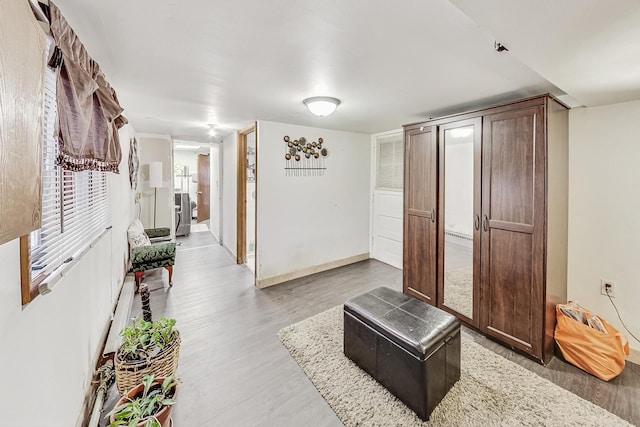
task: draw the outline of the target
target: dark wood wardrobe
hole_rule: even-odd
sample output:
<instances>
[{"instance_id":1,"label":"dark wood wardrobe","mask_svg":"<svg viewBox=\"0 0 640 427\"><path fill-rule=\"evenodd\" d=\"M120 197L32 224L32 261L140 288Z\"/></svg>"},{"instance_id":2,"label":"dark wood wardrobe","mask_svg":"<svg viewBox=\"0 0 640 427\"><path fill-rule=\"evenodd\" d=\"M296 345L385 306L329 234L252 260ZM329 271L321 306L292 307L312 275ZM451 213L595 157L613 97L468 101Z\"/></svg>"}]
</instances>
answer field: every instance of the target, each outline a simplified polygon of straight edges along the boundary
<instances>
[{"instance_id":1,"label":"dark wood wardrobe","mask_svg":"<svg viewBox=\"0 0 640 427\"><path fill-rule=\"evenodd\" d=\"M405 292L456 315L466 324L544 364L553 356L553 331L555 324L555 304L566 300L568 146L568 108L553 97L544 95L481 110L454 115L405 126L403 287Z\"/></svg>"}]
</instances>

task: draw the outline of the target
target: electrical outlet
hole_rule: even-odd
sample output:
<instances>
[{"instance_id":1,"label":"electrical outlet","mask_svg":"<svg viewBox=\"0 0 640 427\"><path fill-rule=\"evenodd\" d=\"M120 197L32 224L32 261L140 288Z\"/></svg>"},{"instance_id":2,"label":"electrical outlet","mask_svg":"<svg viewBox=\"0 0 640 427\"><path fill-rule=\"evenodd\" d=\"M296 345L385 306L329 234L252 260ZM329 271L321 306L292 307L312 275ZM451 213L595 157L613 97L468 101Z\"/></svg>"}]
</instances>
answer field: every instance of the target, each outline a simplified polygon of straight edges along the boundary
<instances>
[{"instance_id":1,"label":"electrical outlet","mask_svg":"<svg viewBox=\"0 0 640 427\"><path fill-rule=\"evenodd\" d=\"M607 295L612 296L610 297L615 297L615 285L612 281L601 279L601 294L606 296Z\"/></svg>"}]
</instances>

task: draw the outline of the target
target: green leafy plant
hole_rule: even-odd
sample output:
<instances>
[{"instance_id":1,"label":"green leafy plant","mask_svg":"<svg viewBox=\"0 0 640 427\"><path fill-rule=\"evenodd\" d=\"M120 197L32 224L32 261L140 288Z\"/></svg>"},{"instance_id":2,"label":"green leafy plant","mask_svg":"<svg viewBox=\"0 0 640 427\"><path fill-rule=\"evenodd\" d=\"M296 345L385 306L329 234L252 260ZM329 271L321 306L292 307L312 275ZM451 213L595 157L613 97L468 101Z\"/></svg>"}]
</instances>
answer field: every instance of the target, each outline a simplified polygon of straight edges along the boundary
<instances>
[{"instance_id":1,"label":"green leafy plant","mask_svg":"<svg viewBox=\"0 0 640 427\"><path fill-rule=\"evenodd\" d=\"M177 379L173 376L168 376L160 383L154 381L154 375L147 375L143 377L143 388L142 392L131 398L127 397L124 403L116 406L105 418L111 417L112 421L108 427L126 426L130 427L134 427L141 423L145 427L162 427L156 416L163 408L176 404L174 399L177 383Z\"/></svg>"},{"instance_id":2,"label":"green leafy plant","mask_svg":"<svg viewBox=\"0 0 640 427\"><path fill-rule=\"evenodd\" d=\"M156 355L170 344L172 343L176 336L176 332L173 328L177 320L162 317L158 319L150 322L138 319L134 319L132 326L125 327L120 334L124 339L118 350L118 355L121 359L133 361L138 360L142 360Z\"/></svg>"}]
</instances>

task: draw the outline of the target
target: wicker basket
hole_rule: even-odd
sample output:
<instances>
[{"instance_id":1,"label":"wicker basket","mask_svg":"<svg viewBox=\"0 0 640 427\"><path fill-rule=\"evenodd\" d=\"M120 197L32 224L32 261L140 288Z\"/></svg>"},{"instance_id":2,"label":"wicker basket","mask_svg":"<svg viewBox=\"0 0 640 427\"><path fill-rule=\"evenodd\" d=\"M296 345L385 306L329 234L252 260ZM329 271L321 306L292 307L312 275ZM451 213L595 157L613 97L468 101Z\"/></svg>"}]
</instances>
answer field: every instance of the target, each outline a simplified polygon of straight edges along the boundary
<instances>
[{"instance_id":1,"label":"wicker basket","mask_svg":"<svg viewBox=\"0 0 640 427\"><path fill-rule=\"evenodd\" d=\"M123 397L129 390L142 383L142 378L146 375L151 374L164 377L174 375L178 366L179 352L181 339L178 331L174 331L175 337L171 344L158 354L143 361L137 361L121 360L117 351L114 358L115 366L116 384L119 394Z\"/></svg>"}]
</instances>

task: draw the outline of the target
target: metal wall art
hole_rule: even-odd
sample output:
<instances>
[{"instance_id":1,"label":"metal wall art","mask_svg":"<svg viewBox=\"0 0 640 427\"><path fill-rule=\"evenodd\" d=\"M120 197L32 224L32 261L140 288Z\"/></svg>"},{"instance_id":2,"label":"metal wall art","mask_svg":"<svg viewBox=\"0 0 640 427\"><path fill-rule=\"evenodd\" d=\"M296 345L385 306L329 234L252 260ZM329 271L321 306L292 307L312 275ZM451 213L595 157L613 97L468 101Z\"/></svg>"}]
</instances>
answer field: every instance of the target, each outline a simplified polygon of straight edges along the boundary
<instances>
[{"instance_id":1,"label":"metal wall art","mask_svg":"<svg viewBox=\"0 0 640 427\"><path fill-rule=\"evenodd\" d=\"M130 140L129 157L129 174L131 189L137 190L138 178L139 165L139 161L137 141L134 137Z\"/></svg>"},{"instance_id":2,"label":"metal wall art","mask_svg":"<svg viewBox=\"0 0 640 427\"><path fill-rule=\"evenodd\" d=\"M285 171L287 176L323 176L326 169L324 162L329 153L327 148L325 147L323 138L320 138L316 141L309 142L303 137L293 140L288 136L284 136L285 148Z\"/></svg>"}]
</instances>

